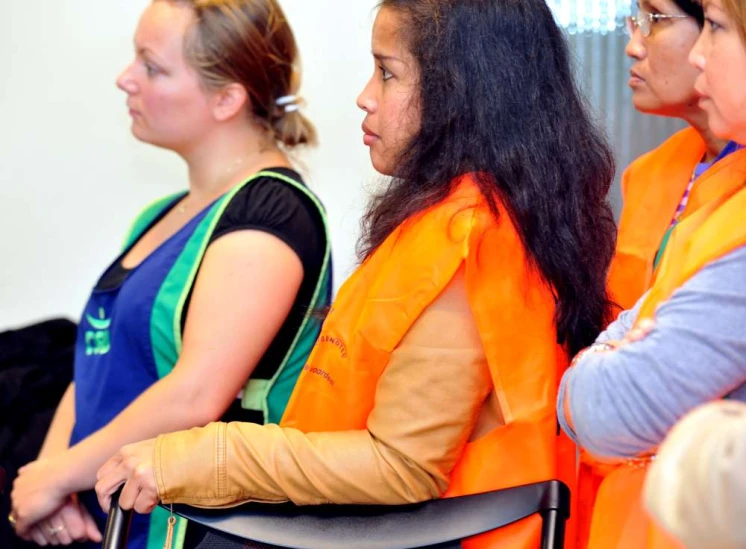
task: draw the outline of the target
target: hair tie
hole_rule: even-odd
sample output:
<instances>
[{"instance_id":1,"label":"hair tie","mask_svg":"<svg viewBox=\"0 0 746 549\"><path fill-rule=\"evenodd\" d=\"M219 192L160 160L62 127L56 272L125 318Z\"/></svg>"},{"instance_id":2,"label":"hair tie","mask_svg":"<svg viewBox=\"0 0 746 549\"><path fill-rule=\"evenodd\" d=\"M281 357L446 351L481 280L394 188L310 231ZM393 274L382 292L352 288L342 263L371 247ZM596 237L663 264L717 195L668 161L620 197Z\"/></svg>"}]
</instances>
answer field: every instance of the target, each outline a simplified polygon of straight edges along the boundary
<instances>
[{"instance_id":1,"label":"hair tie","mask_svg":"<svg viewBox=\"0 0 746 549\"><path fill-rule=\"evenodd\" d=\"M284 107L284 112L287 113L295 112L300 110L300 98L296 95L287 95L277 99L275 102L278 107Z\"/></svg>"}]
</instances>

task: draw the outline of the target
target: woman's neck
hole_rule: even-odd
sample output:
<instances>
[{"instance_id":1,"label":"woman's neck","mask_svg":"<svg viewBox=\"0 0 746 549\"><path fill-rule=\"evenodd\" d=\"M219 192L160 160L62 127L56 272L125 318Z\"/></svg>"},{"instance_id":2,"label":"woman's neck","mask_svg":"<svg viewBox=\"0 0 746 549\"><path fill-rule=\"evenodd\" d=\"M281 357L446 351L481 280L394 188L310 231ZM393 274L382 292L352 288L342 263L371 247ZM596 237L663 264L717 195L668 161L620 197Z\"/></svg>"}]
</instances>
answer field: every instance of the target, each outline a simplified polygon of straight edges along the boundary
<instances>
[{"instance_id":1,"label":"woman's neck","mask_svg":"<svg viewBox=\"0 0 746 549\"><path fill-rule=\"evenodd\" d=\"M709 127L706 112L698 110L687 117L685 119L700 135L704 142L705 146L705 153L701 161L708 163L714 161L729 142L714 135Z\"/></svg>"},{"instance_id":2,"label":"woman's neck","mask_svg":"<svg viewBox=\"0 0 746 549\"><path fill-rule=\"evenodd\" d=\"M187 163L189 172L189 194L192 201L204 203L210 202L252 174L270 166L290 166L288 159L272 140L253 132L243 132L239 136L235 133L218 135L202 141L191 153L181 155Z\"/></svg>"}]
</instances>

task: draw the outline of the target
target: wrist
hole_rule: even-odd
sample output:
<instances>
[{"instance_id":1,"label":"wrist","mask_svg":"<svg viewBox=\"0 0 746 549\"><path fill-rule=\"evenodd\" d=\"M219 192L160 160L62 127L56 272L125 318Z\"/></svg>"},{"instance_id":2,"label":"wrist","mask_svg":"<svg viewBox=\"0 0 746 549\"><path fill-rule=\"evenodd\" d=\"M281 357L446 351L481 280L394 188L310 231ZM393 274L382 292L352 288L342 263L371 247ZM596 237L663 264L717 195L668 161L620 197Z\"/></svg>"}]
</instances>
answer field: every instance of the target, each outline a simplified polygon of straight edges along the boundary
<instances>
[{"instance_id":1,"label":"wrist","mask_svg":"<svg viewBox=\"0 0 746 549\"><path fill-rule=\"evenodd\" d=\"M71 454L71 450L68 449L60 453L56 453L53 457L47 458L50 463L51 474L53 477L52 481L58 489L61 494L68 495L76 493L82 489L77 481L78 473L76 465L76 458Z\"/></svg>"}]
</instances>

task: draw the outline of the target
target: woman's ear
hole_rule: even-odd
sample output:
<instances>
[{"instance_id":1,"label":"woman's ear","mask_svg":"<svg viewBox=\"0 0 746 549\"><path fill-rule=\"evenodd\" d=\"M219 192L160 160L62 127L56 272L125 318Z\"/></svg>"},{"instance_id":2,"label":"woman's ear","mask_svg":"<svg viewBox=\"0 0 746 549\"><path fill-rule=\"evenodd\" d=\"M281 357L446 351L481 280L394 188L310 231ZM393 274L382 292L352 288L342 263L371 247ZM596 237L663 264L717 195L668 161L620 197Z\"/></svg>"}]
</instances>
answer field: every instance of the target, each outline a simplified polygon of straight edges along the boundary
<instances>
[{"instance_id":1,"label":"woman's ear","mask_svg":"<svg viewBox=\"0 0 746 549\"><path fill-rule=\"evenodd\" d=\"M237 83L232 83L225 86L215 93L213 112L215 119L219 121L224 121L232 118L242 112L245 112L250 101L248 94L244 86Z\"/></svg>"}]
</instances>

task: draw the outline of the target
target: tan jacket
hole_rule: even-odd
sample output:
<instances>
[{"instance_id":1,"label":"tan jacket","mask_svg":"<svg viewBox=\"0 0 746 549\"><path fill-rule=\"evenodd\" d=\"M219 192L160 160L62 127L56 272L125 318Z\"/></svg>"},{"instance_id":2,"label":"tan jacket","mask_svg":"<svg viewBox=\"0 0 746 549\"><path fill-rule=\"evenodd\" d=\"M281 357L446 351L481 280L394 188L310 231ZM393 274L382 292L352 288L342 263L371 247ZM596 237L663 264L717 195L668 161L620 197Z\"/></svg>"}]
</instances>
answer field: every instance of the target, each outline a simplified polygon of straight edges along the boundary
<instances>
[{"instance_id":1,"label":"tan jacket","mask_svg":"<svg viewBox=\"0 0 746 549\"><path fill-rule=\"evenodd\" d=\"M158 436L155 451L155 472L159 496L163 503L183 503L205 507L231 506L250 501L278 502L290 500L297 504L344 503L373 504L399 504L437 498L448 486L450 473L468 440L476 438L502 424L501 415L494 399L490 374L475 324L467 302L463 272L459 272L437 300L424 312L394 351L377 387L375 406L369 417L366 430L330 433L305 433L273 425L260 425L245 423L213 423L206 427Z\"/></svg>"}]
</instances>

